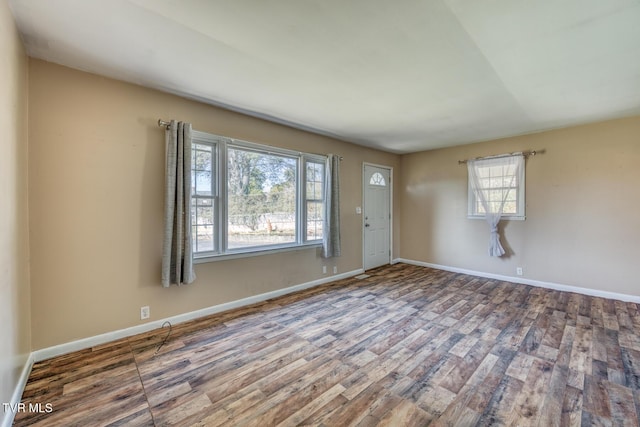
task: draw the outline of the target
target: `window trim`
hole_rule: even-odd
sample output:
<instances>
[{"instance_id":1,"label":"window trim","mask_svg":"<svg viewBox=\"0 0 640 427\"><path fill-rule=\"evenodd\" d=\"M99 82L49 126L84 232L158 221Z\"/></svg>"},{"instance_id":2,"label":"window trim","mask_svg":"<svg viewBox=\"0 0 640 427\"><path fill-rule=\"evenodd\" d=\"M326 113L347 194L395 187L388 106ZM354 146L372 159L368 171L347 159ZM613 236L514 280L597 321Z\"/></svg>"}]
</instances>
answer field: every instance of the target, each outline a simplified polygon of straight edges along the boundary
<instances>
[{"instance_id":1,"label":"window trim","mask_svg":"<svg viewBox=\"0 0 640 427\"><path fill-rule=\"evenodd\" d=\"M505 220L522 221L526 220L526 204L525 200L526 192L526 179L525 166L526 162L523 161L522 166L523 170L521 176L523 177L516 188L517 196L517 214L504 214L501 216L501 220ZM467 199L468 203L467 216L468 219L478 219L485 220L485 215L475 213L474 208L477 203L477 199L475 193L472 188L470 178L471 177L467 176L467 187L468 195ZM488 158L485 160L490 160L493 158Z\"/></svg>"},{"instance_id":2,"label":"window trim","mask_svg":"<svg viewBox=\"0 0 640 427\"><path fill-rule=\"evenodd\" d=\"M217 197L213 197L216 204L214 215L214 251L194 252L194 262L197 263L255 256L274 253L308 249L322 247L322 238L307 240L306 183L306 166L308 162L322 164L325 168L327 156L319 154L314 154L280 148L222 136L200 131L192 130L192 143L212 146L213 160L212 170L217 172L214 178ZM227 207L228 195L228 176L227 165L229 148L236 148L263 154L292 158L296 161L296 225L295 242L289 242L278 244L254 246L231 249L228 248L228 211ZM323 177L323 195L326 182Z\"/></svg>"}]
</instances>

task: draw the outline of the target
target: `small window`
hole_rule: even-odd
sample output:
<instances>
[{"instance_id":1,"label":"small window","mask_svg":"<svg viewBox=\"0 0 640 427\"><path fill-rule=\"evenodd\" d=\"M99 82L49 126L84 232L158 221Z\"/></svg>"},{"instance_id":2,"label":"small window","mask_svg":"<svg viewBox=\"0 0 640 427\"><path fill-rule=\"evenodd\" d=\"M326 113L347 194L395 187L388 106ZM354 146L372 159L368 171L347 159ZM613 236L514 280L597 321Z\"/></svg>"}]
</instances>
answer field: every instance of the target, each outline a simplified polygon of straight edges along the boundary
<instances>
[{"instance_id":1,"label":"small window","mask_svg":"<svg viewBox=\"0 0 640 427\"><path fill-rule=\"evenodd\" d=\"M486 202L486 205L491 212L498 212L503 202L502 219L525 219L525 194L524 161L522 156L503 156L501 157L475 160L469 164L470 171L468 197L468 214L470 218L485 218L486 209L478 193L482 193ZM471 167L476 176L475 191L471 175Z\"/></svg>"},{"instance_id":2,"label":"small window","mask_svg":"<svg viewBox=\"0 0 640 427\"><path fill-rule=\"evenodd\" d=\"M192 147L192 170L191 177L192 189L191 210L192 232L194 253L203 252L209 252L217 250L214 236L216 224L217 195L216 170L216 144L195 140Z\"/></svg>"},{"instance_id":3,"label":"small window","mask_svg":"<svg viewBox=\"0 0 640 427\"><path fill-rule=\"evenodd\" d=\"M325 167L324 163L313 161L306 161L306 185L305 192L306 214L306 240L310 241L323 239L324 209L324 183Z\"/></svg>"},{"instance_id":4,"label":"small window","mask_svg":"<svg viewBox=\"0 0 640 427\"><path fill-rule=\"evenodd\" d=\"M384 176L378 172L376 172L371 176L369 184L371 185L378 186L382 186L382 187L386 186L386 182Z\"/></svg>"}]
</instances>

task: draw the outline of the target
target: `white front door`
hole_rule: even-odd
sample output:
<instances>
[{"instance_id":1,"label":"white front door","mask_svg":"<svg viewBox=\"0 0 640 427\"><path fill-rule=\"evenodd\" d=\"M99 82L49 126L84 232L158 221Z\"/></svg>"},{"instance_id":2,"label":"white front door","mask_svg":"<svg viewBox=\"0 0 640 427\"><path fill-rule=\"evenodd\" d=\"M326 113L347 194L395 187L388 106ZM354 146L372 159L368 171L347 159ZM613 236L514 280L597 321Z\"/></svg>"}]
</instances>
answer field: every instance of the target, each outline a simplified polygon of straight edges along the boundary
<instances>
[{"instance_id":1,"label":"white front door","mask_svg":"<svg viewBox=\"0 0 640 427\"><path fill-rule=\"evenodd\" d=\"M390 263L390 225L391 221L390 214L390 169L365 164L363 173L364 187L364 224L364 269L366 270Z\"/></svg>"}]
</instances>

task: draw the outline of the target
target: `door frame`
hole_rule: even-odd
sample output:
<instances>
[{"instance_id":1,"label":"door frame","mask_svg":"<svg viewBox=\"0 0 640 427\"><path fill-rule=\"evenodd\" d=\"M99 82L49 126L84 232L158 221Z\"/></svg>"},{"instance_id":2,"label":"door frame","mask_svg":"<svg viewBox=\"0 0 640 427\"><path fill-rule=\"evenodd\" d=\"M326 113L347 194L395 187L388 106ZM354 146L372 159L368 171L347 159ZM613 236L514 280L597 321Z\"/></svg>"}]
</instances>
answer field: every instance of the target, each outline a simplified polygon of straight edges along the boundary
<instances>
[{"instance_id":1,"label":"door frame","mask_svg":"<svg viewBox=\"0 0 640 427\"><path fill-rule=\"evenodd\" d=\"M362 241L362 270L365 271L365 260L366 256L365 239L365 208L366 186L367 184L365 172L365 167L370 166L388 170L389 172L389 211L390 215L389 222L389 264L391 264L393 259L393 231L394 217L393 206L394 196L393 185L394 183L393 170L392 166L378 164L367 162L362 162L362 172L361 176L362 182L362 208L361 219Z\"/></svg>"}]
</instances>

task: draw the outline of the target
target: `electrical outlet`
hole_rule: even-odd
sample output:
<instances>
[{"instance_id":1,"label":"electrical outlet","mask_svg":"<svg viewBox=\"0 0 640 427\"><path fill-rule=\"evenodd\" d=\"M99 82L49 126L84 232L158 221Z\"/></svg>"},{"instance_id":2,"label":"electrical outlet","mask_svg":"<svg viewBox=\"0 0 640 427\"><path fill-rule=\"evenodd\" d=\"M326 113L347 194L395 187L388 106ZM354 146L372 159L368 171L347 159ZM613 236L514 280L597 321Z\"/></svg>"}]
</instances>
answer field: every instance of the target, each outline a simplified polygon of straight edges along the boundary
<instances>
[{"instance_id":1,"label":"electrical outlet","mask_svg":"<svg viewBox=\"0 0 640 427\"><path fill-rule=\"evenodd\" d=\"M518 276L522 276L523 275L523 271L522 267L517 267L516 269L516 273Z\"/></svg>"},{"instance_id":2,"label":"electrical outlet","mask_svg":"<svg viewBox=\"0 0 640 427\"><path fill-rule=\"evenodd\" d=\"M150 316L150 307L148 306L144 306L140 308L140 318L141 320L148 319Z\"/></svg>"},{"instance_id":3,"label":"electrical outlet","mask_svg":"<svg viewBox=\"0 0 640 427\"><path fill-rule=\"evenodd\" d=\"M325 274L327 273L327 268L328 267L324 266L322 268L322 273Z\"/></svg>"},{"instance_id":4,"label":"electrical outlet","mask_svg":"<svg viewBox=\"0 0 640 427\"><path fill-rule=\"evenodd\" d=\"M338 273L338 269L337 266L334 266L333 269L333 274L337 274Z\"/></svg>"}]
</instances>

